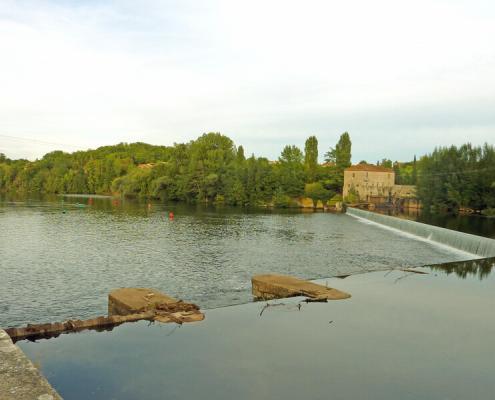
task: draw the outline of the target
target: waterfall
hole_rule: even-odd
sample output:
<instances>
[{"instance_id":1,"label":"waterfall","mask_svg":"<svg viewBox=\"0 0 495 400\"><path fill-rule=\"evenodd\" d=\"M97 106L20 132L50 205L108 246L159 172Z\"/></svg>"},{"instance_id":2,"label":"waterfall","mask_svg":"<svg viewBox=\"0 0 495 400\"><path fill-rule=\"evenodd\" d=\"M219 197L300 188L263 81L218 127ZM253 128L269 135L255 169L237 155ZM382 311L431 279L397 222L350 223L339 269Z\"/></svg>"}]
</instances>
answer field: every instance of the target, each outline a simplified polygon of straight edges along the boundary
<instances>
[{"instance_id":1,"label":"waterfall","mask_svg":"<svg viewBox=\"0 0 495 400\"><path fill-rule=\"evenodd\" d=\"M445 245L482 257L495 257L495 240L479 236L447 229L418 222L385 215L355 208L348 208L346 213L352 216L364 219L414 235L424 239Z\"/></svg>"}]
</instances>

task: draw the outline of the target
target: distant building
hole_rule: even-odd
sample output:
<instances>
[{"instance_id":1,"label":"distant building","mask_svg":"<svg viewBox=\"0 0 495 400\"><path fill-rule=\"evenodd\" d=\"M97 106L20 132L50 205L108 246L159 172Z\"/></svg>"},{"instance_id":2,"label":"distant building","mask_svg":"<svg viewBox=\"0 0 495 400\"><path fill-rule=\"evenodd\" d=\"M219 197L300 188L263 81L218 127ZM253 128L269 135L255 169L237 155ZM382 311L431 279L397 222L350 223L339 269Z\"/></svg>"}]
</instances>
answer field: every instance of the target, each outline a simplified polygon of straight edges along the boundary
<instances>
[{"instance_id":1,"label":"distant building","mask_svg":"<svg viewBox=\"0 0 495 400\"><path fill-rule=\"evenodd\" d=\"M357 164L345 169L344 172L344 183L343 194L344 198L351 192L355 193L359 198L360 201L370 201L370 198L375 197L390 197L395 183L395 174L393 169L369 164Z\"/></svg>"},{"instance_id":2,"label":"distant building","mask_svg":"<svg viewBox=\"0 0 495 400\"><path fill-rule=\"evenodd\" d=\"M357 164L345 169L344 172L344 182L343 193L344 199L351 192L356 194L360 202L372 203L376 205L386 203L403 204L405 199L414 199L416 195L416 187L411 185L395 185L395 173L393 169L369 164Z\"/></svg>"}]
</instances>

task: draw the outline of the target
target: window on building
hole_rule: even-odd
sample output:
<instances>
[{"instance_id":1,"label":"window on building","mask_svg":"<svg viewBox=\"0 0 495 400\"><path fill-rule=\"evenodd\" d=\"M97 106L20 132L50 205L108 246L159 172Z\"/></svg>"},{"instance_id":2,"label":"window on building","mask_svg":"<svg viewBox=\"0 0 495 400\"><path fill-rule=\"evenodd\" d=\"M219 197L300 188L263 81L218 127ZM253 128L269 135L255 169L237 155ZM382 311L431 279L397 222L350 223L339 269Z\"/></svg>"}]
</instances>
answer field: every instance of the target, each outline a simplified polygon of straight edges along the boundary
<instances>
[{"instance_id":1,"label":"window on building","mask_svg":"<svg viewBox=\"0 0 495 400\"><path fill-rule=\"evenodd\" d=\"M352 175L353 179L355 177L355 173L353 173Z\"/></svg>"}]
</instances>

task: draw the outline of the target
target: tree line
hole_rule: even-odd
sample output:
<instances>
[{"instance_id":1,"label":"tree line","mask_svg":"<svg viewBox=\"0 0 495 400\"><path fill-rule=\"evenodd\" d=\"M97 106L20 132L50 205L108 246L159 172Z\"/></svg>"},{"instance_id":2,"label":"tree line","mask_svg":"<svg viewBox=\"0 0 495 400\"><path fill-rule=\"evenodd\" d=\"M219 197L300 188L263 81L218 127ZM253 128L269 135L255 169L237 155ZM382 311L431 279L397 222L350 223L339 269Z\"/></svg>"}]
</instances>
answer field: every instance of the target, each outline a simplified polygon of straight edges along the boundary
<instances>
[{"instance_id":1,"label":"tree line","mask_svg":"<svg viewBox=\"0 0 495 400\"><path fill-rule=\"evenodd\" d=\"M294 204L294 198L305 196L317 201L341 200L344 170L351 165L351 138L345 131L334 146L324 154L325 163L319 164L318 139L310 135L302 149L294 145L285 146L277 160L271 161L263 157L245 156L243 146L236 146L231 139L219 133L207 133L192 141L171 146L156 146L143 143L121 144L71 153L54 151L35 161L12 160L0 153L0 192L94 194L120 194L124 196L142 196L171 201L218 203L245 206L273 205L286 208ZM455 212L461 209L486 210L490 213L495 209L495 151L493 145L475 146L467 144L458 147L454 146L437 148L431 153L409 162L400 162L383 159L375 164L394 169L397 184L416 185L418 197L426 210Z\"/></svg>"},{"instance_id":2,"label":"tree line","mask_svg":"<svg viewBox=\"0 0 495 400\"><path fill-rule=\"evenodd\" d=\"M344 169L351 165L351 142L349 134L345 131L334 148L330 148L326 154L324 164L318 163L318 139L313 135L306 140L304 151L293 145L285 145L277 161L255 156L245 157L243 146L236 146L231 139L219 133L207 133L188 143L175 144L171 146L155 146L143 143L121 144L85 151L70 152L54 151L35 161L9 159L0 153L0 191L31 193L59 193L120 194L126 196L143 196L170 201L227 203L231 205L252 206L271 204L282 207L290 206L295 197L304 196L317 200L328 201L341 193Z\"/></svg>"},{"instance_id":3,"label":"tree line","mask_svg":"<svg viewBox=\"0 0 495 400\"><path fill-rule=\"evenodd\" d=\"M447 210L457 212L461 208L479 211L485 210L485 214L493 214L495 210L495 150L492 145L474 146L470 144L465 144L459 147L453 146L436 148L432 153L422 157L418 162L417 181L417 190L418 196L426 210L441 211Z\"/></svg>"}]
</instances>

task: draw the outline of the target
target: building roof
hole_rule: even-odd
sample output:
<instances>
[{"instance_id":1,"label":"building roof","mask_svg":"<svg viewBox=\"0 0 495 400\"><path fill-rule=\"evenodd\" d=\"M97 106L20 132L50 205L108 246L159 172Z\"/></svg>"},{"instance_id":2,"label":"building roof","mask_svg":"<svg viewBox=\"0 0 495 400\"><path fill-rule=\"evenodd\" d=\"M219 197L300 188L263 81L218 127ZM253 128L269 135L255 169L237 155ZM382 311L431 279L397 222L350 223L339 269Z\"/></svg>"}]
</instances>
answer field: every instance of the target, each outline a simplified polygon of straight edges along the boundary
<instances>
[{"instance_id":1,"label":"building roof","mask_svg":"<svg viewBox=\"0 0 495 400\"><path fill-rule=\"evenodd\" d=\"M360 171L379 172L386 172L393 173L394 171L393 169L369 164L359 164L351 166L345 169L345 171Z\"/></svg>"}]
</instances>

